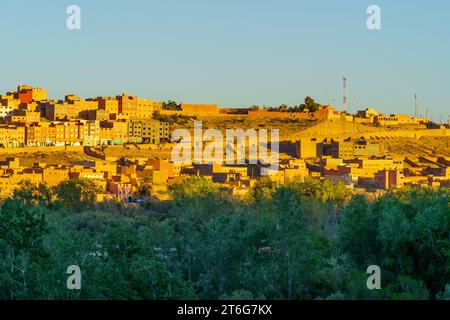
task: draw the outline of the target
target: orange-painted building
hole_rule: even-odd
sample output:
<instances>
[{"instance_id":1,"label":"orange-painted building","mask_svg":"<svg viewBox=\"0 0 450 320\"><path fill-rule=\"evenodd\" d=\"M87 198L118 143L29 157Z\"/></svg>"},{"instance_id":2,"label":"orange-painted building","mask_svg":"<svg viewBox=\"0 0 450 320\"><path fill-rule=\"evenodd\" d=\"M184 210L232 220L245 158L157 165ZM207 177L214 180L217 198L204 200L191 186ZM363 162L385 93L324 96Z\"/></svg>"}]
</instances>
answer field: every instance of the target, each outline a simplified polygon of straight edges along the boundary
<instances>
[{"instance_id":1,"label":"orange-painted building","mask_svg":"<svg viewBox=\"0 0 450 320\"><path fill-rule=\"evenodd\" d=\"M166 160L153 159L149 159L146 163L146 164L151 166L155 169L157 170L166 171L168 175L168 177L173 177L180 174L177 172L179 174L175 174L175 165Z\"/></svg>"},{"instance_id":2,"label":"orange-painted building","mask_svg":"<svg viewBox=\"0 0 450 320\"><path fill-rule=\"evenodd\" d=\"M47 99L47 94L45 90L41 88L34 88L30 86L24 85L20 85L22 86L19 86L17 91L15 95L17 99L19 99L21 103L26 103L24 104L30 103L34 101L43 101Z\"/></svg>"}]
</instances>

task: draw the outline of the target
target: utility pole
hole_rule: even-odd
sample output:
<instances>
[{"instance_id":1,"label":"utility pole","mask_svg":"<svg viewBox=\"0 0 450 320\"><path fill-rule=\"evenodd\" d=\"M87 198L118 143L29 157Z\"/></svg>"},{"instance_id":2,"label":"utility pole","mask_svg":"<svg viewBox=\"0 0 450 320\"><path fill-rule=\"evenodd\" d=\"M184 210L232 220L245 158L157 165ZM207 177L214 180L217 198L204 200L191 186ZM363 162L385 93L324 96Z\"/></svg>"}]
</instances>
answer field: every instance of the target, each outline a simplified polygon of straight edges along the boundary
<instances>
[{"instance_id":1,"label":"utility pole","mask_svg":"<svg viewBox=\"0 0 450 320\"><path fill-rule=\"evenodd\" d=\"M419 114L419 110L418 97L416 93L415 96L415 118L418 118Z\"/></svg>"},{"instance_id":2,"label":"utility pole","mask_svg":"<svg viewBox=\"0 0 450 320\"><path fill-rule=\"evenodd\" d=\"M344 75L343 80L343 111L346 112L347 112L347 79Z\"/></svg>"}]
</instances>

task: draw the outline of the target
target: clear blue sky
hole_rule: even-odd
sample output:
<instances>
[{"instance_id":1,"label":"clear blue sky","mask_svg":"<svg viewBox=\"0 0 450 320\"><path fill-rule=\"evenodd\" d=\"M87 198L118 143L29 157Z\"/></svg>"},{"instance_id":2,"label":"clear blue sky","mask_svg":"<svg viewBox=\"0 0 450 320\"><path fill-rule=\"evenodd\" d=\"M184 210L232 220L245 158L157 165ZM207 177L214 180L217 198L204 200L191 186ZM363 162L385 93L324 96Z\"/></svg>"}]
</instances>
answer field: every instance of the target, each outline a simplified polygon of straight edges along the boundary
<instances>
[{"instance_id":1,"label":"clear blue sky","mask_svg":"<svg viewBox=\"0 0 450 320\"><path fill-rule=\"evenodd\" d=\"M285 103L291 105L298 104L309 94L322 103L332 103L340 108L342 99L342 75L349 77L349 94L350 110L372 106L386 113L395 112L412 113L414 109L414 92L419 95L422 112L427 106L437 121L440 115L447 119L450 101L450 2L446 0L370 0L226 0L72 0L20 0L0 3L0 92L11 90L21 83L44 87L52 98L62 98L65 93L73 92L83 97L102 95L113 95L124 92L158 100L172 100L196 103L217 103L223 106L247 107L254 104L276 106ZM71 4L80 5L82 12L82 30L72 32L66 28L66 7ZM382 12L382 31L369 31L366 27L366 8L372 4L380 5Z\"/></svg>"}]
</instances>

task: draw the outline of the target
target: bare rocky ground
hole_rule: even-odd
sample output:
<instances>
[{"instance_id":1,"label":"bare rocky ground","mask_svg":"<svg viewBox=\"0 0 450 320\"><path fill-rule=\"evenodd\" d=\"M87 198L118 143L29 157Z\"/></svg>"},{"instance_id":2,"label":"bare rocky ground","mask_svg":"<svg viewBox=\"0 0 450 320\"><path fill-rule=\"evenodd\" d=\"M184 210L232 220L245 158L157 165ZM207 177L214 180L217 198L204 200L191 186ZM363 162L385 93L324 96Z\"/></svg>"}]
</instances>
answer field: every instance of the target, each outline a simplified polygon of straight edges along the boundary
<instances>
[{"instance_id":1,"label":"bare rocky ground","mask_svg":"<svg viewBox=\"0 0 450 320\"><path fill-rule=\"evenodd\" d=\"M441 157L450 157L450 137L423 137L419 139L409 138L402 138L383 140L381 142L385 154L406 157L414 157L423 156L436 158Z\"/></svg>"},{"instance_id":2,"label":"bare rocky ground","mask_svg":"<svg viewBox=\"0 0 450 320\"><path fill-rule=\"evenodd\" d=\"M26 167L31 167L35 163L45 163L57 165L59 164L63 165L67 165L71 164L75 162L86 160L96 160L96 158L91 157L81 152L67 152L60 151L56 152L49 152L27 153L20 153L13 155L7 155L13 157L19 157L20 165ZM1 160L7 156L0 156Z\"/></svg>"},{"instance_id":3,"label":"bare rocky ground","mask_svg":"<svg viewBox=\"0 0 450 320\"><path fill-rule=\"evenodd\" d=\"M252 119L245 116L231 116L227 117L202 117L197 120L201 121L204 129L214 128L219 130L225 135L227 129L256 129L254 130L263 129L279 129L280 137L281 139L290 136L294 133L304 130L319 122L315 120L279 119ZM184 124L173 124L171 129L185 129L192 130L194 126L194 121L192 120Z\"/></svg>"}]
</instances>

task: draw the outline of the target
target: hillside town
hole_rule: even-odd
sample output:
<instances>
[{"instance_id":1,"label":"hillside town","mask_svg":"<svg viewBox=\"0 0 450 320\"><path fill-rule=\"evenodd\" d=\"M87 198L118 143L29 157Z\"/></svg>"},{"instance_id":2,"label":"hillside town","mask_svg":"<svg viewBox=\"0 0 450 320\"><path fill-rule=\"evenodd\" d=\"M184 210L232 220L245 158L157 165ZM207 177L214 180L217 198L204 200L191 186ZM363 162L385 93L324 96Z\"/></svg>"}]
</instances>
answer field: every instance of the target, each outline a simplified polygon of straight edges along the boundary
<instances>
[{"instance_id":1,"label":"hillside town","mask_svg":"<svg viewBox=\"0 0 450 320\"><path fill-rule=\"evenodd\" d=\"M45 89L22 85L15 91L0 95L0 198L8 198L24 181L56 187L65 180L72 179L90 180L99 187L98 201L116 200L138 203L168 198L168 187L190 176L201 176L221 184L234 196L245 197L262 176L279 185L295 179L311 179L339 181L356 192L379 193L408 186L425 186L436 188L450 185L450 131L447 124L436 124L423 117L398 114L384 115L369 107L356 113L341 112L330 106L307 103L297 110L252 107L248 109L227 109L211 104L164 103L125 94L113 97L100 97L84 99L70 93L62 100L49 100ZM201 163L179 164L171 162L170 151L174 144L170 137L174 128L173 117L182 117L188 122L194 119L218 119L222 121L250 120L257 124L263 119L308 124L305 129L282 137L278 170L270 170L259 164L228 165L219 163ZM388 148L391 142L406 139L443 139L445 148L437 152L408 155ZM32 155L45 152L78 153L81 158L70 163L44 162ZM27 164L23 165L21 156L27 154ZM106 150L116 150L114 155L107 154Z\"/></svg>"}]
</instances>

